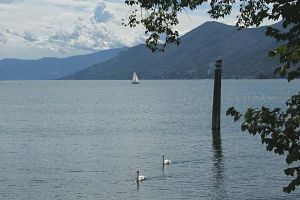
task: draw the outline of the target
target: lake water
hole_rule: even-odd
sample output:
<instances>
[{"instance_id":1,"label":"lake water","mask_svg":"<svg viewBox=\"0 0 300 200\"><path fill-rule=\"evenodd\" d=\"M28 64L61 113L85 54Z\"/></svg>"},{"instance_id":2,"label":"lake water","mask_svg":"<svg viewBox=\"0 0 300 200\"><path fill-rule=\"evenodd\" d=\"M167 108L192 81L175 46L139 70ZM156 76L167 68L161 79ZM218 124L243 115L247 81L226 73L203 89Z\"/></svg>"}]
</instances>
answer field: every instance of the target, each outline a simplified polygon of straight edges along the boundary
<instances>
[{"instance_id":1,"label":"lake water","mask_svg":"<svg viewBox=\"0 0 300 200\"><path fill-rule=\"evenodd\" d=\"M249 106L256 107L263 105L271 107L284 105L286 99L300 90L300 80L289 83L284 80L223 80L222 91L222 126L220 135L213 135L210 129L213 86L213 80L174 81L143 81L138 85L132 85L130 81L0 81L0 199L141 199L212 199L299 199L300 187L292 194L282 193L282 187L287 185L291 179L285 176L283 170L286 165L284 156L279 156L267 151L261 144L259 136L251 136L240 131L240 123L233 123L231 118L225 116L226 109L232 105L243 111ZM135 179L137 170L149 179L137 186ZM162 155L171 160L173 164L162 169Z\"/></svg>"}]
</instances>

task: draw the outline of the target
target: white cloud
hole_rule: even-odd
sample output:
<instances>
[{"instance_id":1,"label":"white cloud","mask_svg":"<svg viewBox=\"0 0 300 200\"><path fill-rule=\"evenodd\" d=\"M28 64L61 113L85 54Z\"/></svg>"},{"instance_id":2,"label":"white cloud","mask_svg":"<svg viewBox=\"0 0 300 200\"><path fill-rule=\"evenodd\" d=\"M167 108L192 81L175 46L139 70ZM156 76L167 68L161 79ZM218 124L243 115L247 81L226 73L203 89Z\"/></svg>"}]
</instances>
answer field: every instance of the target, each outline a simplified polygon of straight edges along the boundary
<instances>
[{"instance_id":1,"label":"white cloud","mask_svg":"<svg viewBox=\"0 0 300 200\"><path fill-rule=\"evenodd\" d=\"M63 9L59 8L56 1L52 1L53 7L49 6L48 9L54 11L60 9L65 12L59 12L60 16L45 15L41 14L40 19L42 21L33 21L34 26L28 28L28 26L17 29L19 27L6 29L6 33L10 35L11 42L15 41L25 43L30 47L37 47L43 49L47 49L51 52L54 53L58 52L66 56L71 54L76 50L82 50L87 52L96 51L124 46L131 46L142 41L143 30L138 34L134 34L127 36L128 35L126 30L118 31L123 28L121 24L121 17L115 18L113 13L108 11L104 2L88 6L86 5L82 7L89 8L90 12L81 13L80 11L70 12L69 2L64 0ZM58 19L59 17L58 23L54 23L55 19Z\"/></svg>"},{"instance_id":2,"label":"white cloud","mask_svg":"<svg viewBox=\"0 0 300 200\"><path fill-rule=\"evenodd\" d=\"M106 8L106 6L104 2L99 2L94 10L94 13L91 19L93 21L94 21L98 23L102 22L106 22L112 19L113 17L113 16Z\"/></svg>"},{"instance_id":3,"label":"white cloud","mask_svg":"<svg viewBox=\"0 0 300 200\"><path fill-rule=\"evenodd\" d=\"M5 4L10 3L24 1L22 0L0 0L0 4Z\"/></svg>"},{"instance_id":4,"label":"white cloud","mask_svg":"<svg viewBox=\"0 0 300 200\"><path fill-rule=\"evenodd\" d=\"M140 37L134 34L128 38L124 37L125 31L118 31L123 28L121 25L121 18L116 18L110 8L107 7L104 1L100 2L97 0L42 0L31 0L17 3L19 4L0 4L0 19L0 32L6 33L8 37L4 39L9 43L11 47L20 45L24 49L27 44L28 49L36 51L38 49L47 49L48 54L44 56L57 56L58 52L61 57L69 56L83 51L87 53L100 50L124 46L130 46L135 44L140 41ZM7 50L2 54L2 58L7 56L12 57L12 51ZM33 57L40 54L32 52ZM16 55L15 57L20 57L24 55Z\"/></svg>"},{"instance_id":5,"label":"white cloud","mask_svg":"<svg viewBox=\"0 0 300 200\"><path fill-rule=\"evenodd\" d=\"M124 45L121 39L117 37L113 34L107 30L105 24L98 24L96 25L91 23L86 25L82 23L82 20L75 23L73 28L71 31L59 30L52 34L48 38L48 44L51 48L61 52L65 52L65 51L73 48L91 51L95 51L99 50L119 47Z\"/></svg>"},{"instance_id":6,"label":"white cloud","mask_svg":"<svg viewBox=\"0 0 300 200\"><path fill-rule=\"evenodd\" d=\"M141 25L135 28L130 28L122 26L122 19L127 17L131 8L124 4L124 0L25 0L0 0L0 40L0 58L10 57L25 58L35 58L43 56L55 56L64 57L77 54L124 46L132 46L145 41L144 29ZM208 20L211 20L203 8L189 13L188 17L185 13L179 14L180 20L180 24L176 27L181 35L198 26ZM235 20L235 16L223 19L223 22L231 24Z\"/></svg>"},{"instance_id":7,"label":"white cloud","mask_svg":"<svg viewBox=\"0 0 300 200\"><path fill-rule=\"evenodd\" d=\"M32 33L27 31L24 31L20 33L9 29L8 30L7 28L6 33L22 38L26 41L29 42L34 42L38 40L36 36Z\"/></svg>"},{"instance_id":8,"label":"white cloud","mask_svg":"<svg viewBox=\"0 0 300 200\"><path fill-rule=\"evenodd\" d=\"M7 39L3 33L0 33L0 43L5 44L7 41Z\"/></svg>"}]
</instances>

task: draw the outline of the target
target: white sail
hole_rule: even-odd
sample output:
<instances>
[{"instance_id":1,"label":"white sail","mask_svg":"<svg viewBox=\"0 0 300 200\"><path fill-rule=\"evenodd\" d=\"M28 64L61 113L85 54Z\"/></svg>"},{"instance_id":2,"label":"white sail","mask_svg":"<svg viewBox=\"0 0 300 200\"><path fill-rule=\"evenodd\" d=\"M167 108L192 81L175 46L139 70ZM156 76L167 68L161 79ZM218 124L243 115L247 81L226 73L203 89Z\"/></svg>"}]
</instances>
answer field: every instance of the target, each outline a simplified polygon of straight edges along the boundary
<instances>
[{"instance_id":1,"label":"white sail","mask_svg":"<svg viewBox=\"0 0 300 200\"><path fill-rule=\"evenodd\" d=\"M139 80L135 72L133 74L132 83L134 84L138 84L139 82Z\"/></svg>"}]
</instances>

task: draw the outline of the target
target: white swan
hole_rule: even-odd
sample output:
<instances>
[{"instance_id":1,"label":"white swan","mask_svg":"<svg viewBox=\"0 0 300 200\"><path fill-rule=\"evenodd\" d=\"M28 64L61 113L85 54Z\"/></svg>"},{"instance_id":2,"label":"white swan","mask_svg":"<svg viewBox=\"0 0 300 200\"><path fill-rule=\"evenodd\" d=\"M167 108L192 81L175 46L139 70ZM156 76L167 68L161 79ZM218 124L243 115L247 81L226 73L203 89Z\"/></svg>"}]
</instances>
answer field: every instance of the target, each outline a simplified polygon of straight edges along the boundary
<instances>
[{"instance_id":1,"label":"white swan","mask_svg":"<svg viewBox=\"0 0 300 200\"><path fill-rule=\"evenodd\" d=\"M163 166L168 165L170 165L171 164L171 160L165 159L164 160L164 155L162 156L163 160Z\"/></svg>"},{"instance_id":2,"label":"white swan","mask_svg":"<svg viewBox=\"0 0 300 200\"><path fill-rule=\"evenodd\" d=\"M142 175L139 175L139 171L137 171L137 175L136 180L137 182L146 180L146 177Z\"/></svg>"}]
</instances>

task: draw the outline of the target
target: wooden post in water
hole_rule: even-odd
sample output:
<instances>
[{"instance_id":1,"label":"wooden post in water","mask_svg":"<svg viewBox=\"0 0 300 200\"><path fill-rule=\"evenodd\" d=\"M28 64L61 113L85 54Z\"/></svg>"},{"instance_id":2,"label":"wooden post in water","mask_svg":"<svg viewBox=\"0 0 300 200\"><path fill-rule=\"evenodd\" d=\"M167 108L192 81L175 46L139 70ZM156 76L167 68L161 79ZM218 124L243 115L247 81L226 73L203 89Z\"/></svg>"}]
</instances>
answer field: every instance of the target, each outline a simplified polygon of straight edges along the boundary
<instances>
[{"instance_id":1,"label":"wooden post in water","mask_svg":"<svg viewBox=\"0 0 300 200\"><path fill-rule=\"evenodd\" d=\"M221 77L222 59L220 58L219 57L216 61L215 68L214 87L213 105L212 118L212 130L220 130L220 118L221 100Z\"/></svg>"}]
</instances>

